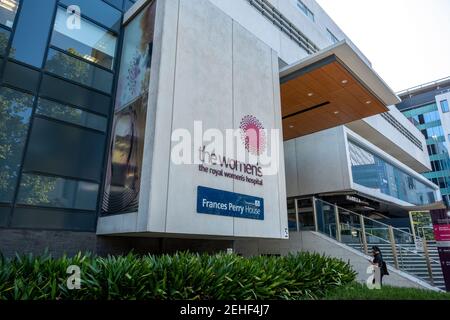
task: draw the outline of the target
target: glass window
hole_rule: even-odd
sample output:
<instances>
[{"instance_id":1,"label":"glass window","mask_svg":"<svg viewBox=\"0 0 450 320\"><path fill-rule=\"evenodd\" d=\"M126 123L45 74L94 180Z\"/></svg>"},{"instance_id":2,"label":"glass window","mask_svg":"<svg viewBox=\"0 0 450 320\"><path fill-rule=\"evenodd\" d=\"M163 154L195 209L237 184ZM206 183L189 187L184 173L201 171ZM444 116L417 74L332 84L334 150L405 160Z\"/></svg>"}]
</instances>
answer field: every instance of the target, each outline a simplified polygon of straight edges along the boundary
<instances>
[{"instance_id":1,"label":"glass window","mask_svg":"<svg viewBox=\"0 0 450 320\"><path fill-rule=\"evenodd\" d=\"M1 0L0 3L0 24L10 28L14 27L13 26L13 25L17 11L18 6L19 4L19 0Z\"/></svg>"},{"instance_id":2,"label":"glass window","mask_svg":"<svg viewBox=\"0 0 450 320\"><path fill-rule=\"evenodd\" d=\"M40 95L58 100L87 110L91 110L97 113L108 115L110 111L110 106L111 100L108 96L68 82L49 75L44 74L42 82L41 81ZM70 91L70 95L66 94Z\"/></svg>"},{"instance_id":3,"label":"glass window","mask_svg":"<svg viewBox=\"0 0 450 320\"><path fill-rule=\"evenodd\" d=\"M21 163L23 150L28 130L33 102L33 96L6 88L0 88L0 180L0 202L11 202L16 186Z\"/></svg>"},{"instance_id":4,"label":"glass window","mask_svg":"<svg viewBox=\"0 0 450 320\"><path fill-rule=\"evenodd\" d=\"M448 100L444 100L440 101L441 108L443 113L446 113L450 111L449 108Z\"/></svg>"},{"instance_id":5,"label":"glass window","mask_svg":"<svg viewBox=\"0 0 450 320\"><path fill-rule=\"evenodd\" d=\"M440 126L435 126L437 127L433 127L422 130L422 132L424 135L426 139L433 138L431 139L436 139L439 137L443 137L445 134L442 127Z\"/></svg>"},{"instance_id":6,"label":"glass window","mask_svg":"<svg viewBox=\"0 0 450 320\"><path fill-rule=\"evenodd\" d=\"M60 4L61 3L67 6L76 5L80 8L82 14L93 20L98 22L108 28L118 31L120 30L121 21L122 17L122 13L110 5L106 3L101 0L60 0Z\"/></svg>"},{"instance_id":7,"label":"glass window","mask_svg":"<svg viewBox=\"0 0 450 320\"><path fill-rule=\"evenodd\" d=\"M72 177L83 180L90 180L99 181L101 175L104 151L105 135L102 133L98 133L42 118L36 117L34 120L26 155L24 167L27 172L38 172L47 173L60 176Z\"/></svg>"},{"instance_id":8,"label":"glass window","mask_svg":"<svg viewBox=\"0 0 450 320\"><path fill-rule=\"evenodd\" d=\"M15 87L23 89L28 91L35 92L37 91L40 76L40 72L26 66L21 65L10 61L8 61L5 68L4 75L4 82Z\"/></svg>"},{"instance_id":9,"label":"glass window","mask_svg":"<svg viewBox=\"0 0 450 320\"><path fill-rule=\"evenodd\" d=\"M106 93L110 93L112 88L113 79L113 75L112 73L81 60L68 55L58 50L50 49L48 54L47 61L44 68L48 71L68 79L102 91Z\"/></svg>"},{"instance_id":10,"label":"glass window","mask_svg":"<svg viewBox=\"0 0 450 320\"><path fill-rule=\"evenodd\" d=\"M52 101L40 98L38 102L38 106L36 110L37 114L46 116L52 118L71 123L85 127L105 132L107 127L107 120L105 117L96 115L91 113L62 104Z\"/></svg>"},{"instance_id":11,"label":"glass window","mask_svg":"<svg viewBox=\"0 0 450 320\"><path fill-rule=\"evenodd\" d=\"M437 142L432 144L435 148L436 150L436 154L448 154L448 150L445 142Z\"/></svg>"},{"instance_id":12,"label":"glass window","mask_svg":"<svg viewBox=\"0 0 450 320\"><path fill-rule=\"evenodd\" d=\"M0 227L7 227L8 221L9 216L11 211L11 207L4 206L0 206Z\"/></svg>"},{"instance_id":13,"label":"glass window","mask_svg":"<svg viewBox=\"0 0 450 320\"><path fill-rule=\"evenodd\" d=\"M422 124L434 122L440 120L439 112L436 109L435 111L424 113L422 117L423 117L423 120L420 121L421 123ZM420 116L419 117L420 119Z\"/></svg>"},{"instance_id":14,"label":"glass window","mask_svg":"<svg viewBox=\"0 0 450 320\"><path fill-rule=\"evenodd\" d=\"M125 0L124 5L124 10L126 11L131 8L134 3L135 3L135 1Z\"/></svg>"},{"instance_id":15,"label":"glass window","mask_svg":"<svg viewBox=\"0 0 450 320\"><path fill-rule=\"evenodd\" d=\"M20 204L38 206L63 208L85 210L96 210L98 191L99 185L94 183L67 179L56 177L51 177L25 173L22 175L17 202Z\"/></svg>"},{"instance_id":16,"label":"glass window","mask_svg":"<svg viewBox=\"0 0 450 320\"><path fill-rule=\"evenodd\" d=\"M30 65L41 68L47 46L48 38L51 27L56 0L22 0L22 6L12 44L11 49L9 53L10 57Z\"/></svg>"},{"instance_id":17,"label":"glass window","mask_svg":"<svg viewBox=\"0 0 450 320\"><path fill-rule=\"evenodd\" d=\"M328 29L327 28L327 32L330 40L333 44L339 42L338 38Z\"/></svg>"},{"instance_id":18,"label":"glass window","mask_svg":"<svg viewBox=\"0 0 450 320\"><path fill-rule=\"evenodd\" d=\"M297 0L297 5L300 10L313 21L315 21L315 18L313 13L301 0Z\"/></svg>"},{"instance_id":19,"label":"glass window","mask_svg":"<svg viewBox=\"0 0 450 320\"><path fill-rule=\"evenodd\" d=\"M46 208L44 209L25 207L16 207L12 218L11 227L17 228L50 229L64 230L87 231L95 232L97 218L95 213L88 213L84 212L80 213L71 212L55 209L50 209Z\"/></svg>"},{"instance_id":20,"label":"glass window","mask_svg":"<svg viewBox=\"0 0 450 320\"><path fill-rule=\"evenodd\" d=\"M79 29L74 28L70 29L67 26L67 20L69 16L66 9L58 8L51 43L53 45L64 50L109 69L113 69L117 38L110 32L85 19L81 18L81 24Z\"/></svg>"},{"instance_id":21,"label":"glass window","mask_svg":"<svg viewBox=\"0 0 450 320\"><path fill-rule=\"evenodd\" d=\"M407 117L410 117L418 115L420 115L433 111L437 111L438 109L436 103L431 103L431 104L416 108L411 109L404 111L403 110L403 114Z\"/></svg>"},{"instance_id":22,"label":"glass window","mask_svg":"<svg viewBox=\"0 0 450 320\"><path fill-rule=\"evenodd\" d=\"M107 0L105 1L117 8L121 10L122 10L123 2L123 0Z\"/></svg>"},{"instance_id":23,"label":"glass window","mask_svg":"<svg viewBox=\"0 0 450 320\"><path fill-rule=\"evenodd\" d=\"M6 54L6 50L8 43L10 35L10 31L0 27L0 55L3 56Z\"/></svg>"},{"instance_id":24,"label":"glass window","mask_svg":"<svg viewBox=\"0 0 450 320\"><path fill-rule=\"evenodd\" d=\"M349 148L351 161L353 181L355 183L377 191L415 205L425 205L435 202L434 189L402 170L375 154L349 140Z\"/></svg>"}]
</instances>

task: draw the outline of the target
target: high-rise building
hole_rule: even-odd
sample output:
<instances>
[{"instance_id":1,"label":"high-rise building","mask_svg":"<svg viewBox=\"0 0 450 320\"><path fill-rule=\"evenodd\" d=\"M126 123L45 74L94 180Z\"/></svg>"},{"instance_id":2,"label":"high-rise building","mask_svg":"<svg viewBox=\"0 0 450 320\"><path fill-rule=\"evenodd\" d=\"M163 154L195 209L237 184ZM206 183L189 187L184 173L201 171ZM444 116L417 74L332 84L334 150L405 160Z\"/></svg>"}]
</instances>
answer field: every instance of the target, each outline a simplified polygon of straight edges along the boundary
<instances>
[{"instance_id":1,"label":"high-rise building","mask_svg":"<svg viewBox=\"0 0 450 320\"><path fill-rule=\"evenodd\" d=\"M427 148L431 163L431 170L423 175L435 184L439 186L443 199L448 207L450 204L450 158L449 154L450 142L450 111L449 107L450 95L450 77L421 85L403 91L398 94L403 101L396 106L421 132L426 140Z\"/></svg>"}]
</instances>

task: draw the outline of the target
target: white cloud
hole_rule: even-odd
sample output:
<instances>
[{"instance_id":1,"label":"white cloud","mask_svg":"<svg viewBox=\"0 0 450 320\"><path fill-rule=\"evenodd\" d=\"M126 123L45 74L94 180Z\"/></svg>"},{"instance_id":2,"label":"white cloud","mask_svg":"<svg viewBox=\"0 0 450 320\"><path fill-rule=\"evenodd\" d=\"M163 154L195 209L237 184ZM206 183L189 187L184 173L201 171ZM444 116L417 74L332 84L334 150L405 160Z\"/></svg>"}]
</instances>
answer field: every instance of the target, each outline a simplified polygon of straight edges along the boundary
<instances>
[{"instance_id":1,"label":"white cloud","mask_svg":"<svg viewBox=\"0 0 450 320\"><path fill-rule=\"evenodd\" d=\"M355 44L356 44L372 63L374 68L380 75L393 89L397 91L441 78L450 76L450 0L376 0L316 0Z\"/></svg>"}]
</instances>

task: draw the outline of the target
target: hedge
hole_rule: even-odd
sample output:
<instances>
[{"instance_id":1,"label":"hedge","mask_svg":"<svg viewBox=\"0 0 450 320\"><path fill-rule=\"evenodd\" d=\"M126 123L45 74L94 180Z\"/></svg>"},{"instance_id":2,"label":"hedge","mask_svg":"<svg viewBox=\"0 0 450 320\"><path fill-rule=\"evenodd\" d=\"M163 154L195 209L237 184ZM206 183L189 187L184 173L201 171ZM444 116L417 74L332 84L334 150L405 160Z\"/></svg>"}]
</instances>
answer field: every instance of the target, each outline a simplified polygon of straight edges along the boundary
<instances>
[{"instance_id":1,"label":"hedge","mask_svg":"<svg viewBox=\"0 0 450 320\"><path fill-rule=\"evenodd\" d=\"M275 257L261 256L249 258L224 254L213 255L185 253L158 256L154 255L139 256L135 255L99 257L91 254L79 254L72 257L53 258L47 254L42 256L24 255L9 259L0 256L0 300L21 300L25 299L42 300L147 300L151 299L214 300L285 299L314 299L322 297L332 290L352 282L356 275L349 264L340 260L311 253L301 253L284 257ZM71 265L78 265L81 270L81 289L69 290L67 286L67 268Z\"/></svg>"}]
</instances>

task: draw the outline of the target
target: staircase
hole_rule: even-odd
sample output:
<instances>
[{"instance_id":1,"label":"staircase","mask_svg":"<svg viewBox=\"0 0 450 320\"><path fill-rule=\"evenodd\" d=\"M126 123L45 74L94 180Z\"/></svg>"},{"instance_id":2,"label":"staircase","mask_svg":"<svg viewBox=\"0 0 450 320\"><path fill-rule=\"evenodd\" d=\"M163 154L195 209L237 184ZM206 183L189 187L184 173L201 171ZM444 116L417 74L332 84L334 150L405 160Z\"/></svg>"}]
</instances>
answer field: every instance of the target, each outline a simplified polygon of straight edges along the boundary
<instances>
[{"instance_id":1,"label":"staircase","mask_svg":"<svg viewBox=\"0 0 450 320\"><path fill-rule=\"evenodd\" d=\"M418 250L414 244L404 244L396 247L398 258L399 269L425 281L445 291L445 284L439 258L437 247L435 241L427 241L429 257L430 259L430 265L432 273L432 278L431 280L427 262L423 254L423 251ZM387 243L376 244L380 249L387 264L388 264L394 267L395 263L391 245ZM355 243L347 243L343 242L356 250L363 251L361 244Z\"/></svg>"},{"instance_id":2,"label":"staircase","mask_svg":"<svg viewBox=\"0 0 450 320\"><path fill-rule=\"evenodd\" d=\"M372 245L379 247L387 264L394 268L402 271L422 280L439 289L445 290L445 283L442 271L437 247L435 241L427 241L425 247L422 238L418 237L414 238L412 234L337 206L319 199L313 198L314 206L313 210L316 218L316 230L350 247L366 254L370 253ZM395 246L395 252L392 251Z\"/></svg>"}]
</instances>

